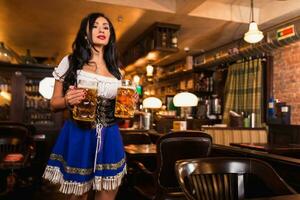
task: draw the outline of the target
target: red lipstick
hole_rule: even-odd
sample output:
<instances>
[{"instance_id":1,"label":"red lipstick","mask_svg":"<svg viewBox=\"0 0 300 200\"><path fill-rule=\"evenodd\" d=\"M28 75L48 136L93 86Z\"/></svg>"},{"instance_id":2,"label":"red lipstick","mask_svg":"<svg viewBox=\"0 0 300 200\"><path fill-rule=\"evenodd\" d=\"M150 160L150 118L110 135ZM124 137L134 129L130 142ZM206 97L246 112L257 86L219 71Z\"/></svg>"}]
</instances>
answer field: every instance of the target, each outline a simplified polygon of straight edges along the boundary
<instances>
[{"instance_id":1,"label":"red lipstick","mask_svg":"<svg viewBox=\"0 0 300 200\"><path fill-rule=\"evenodd\" d=\"M98 35L97 38L99 38L101 40L105 40L107 38L103 35Z\"/></svg>"}]
</instances>

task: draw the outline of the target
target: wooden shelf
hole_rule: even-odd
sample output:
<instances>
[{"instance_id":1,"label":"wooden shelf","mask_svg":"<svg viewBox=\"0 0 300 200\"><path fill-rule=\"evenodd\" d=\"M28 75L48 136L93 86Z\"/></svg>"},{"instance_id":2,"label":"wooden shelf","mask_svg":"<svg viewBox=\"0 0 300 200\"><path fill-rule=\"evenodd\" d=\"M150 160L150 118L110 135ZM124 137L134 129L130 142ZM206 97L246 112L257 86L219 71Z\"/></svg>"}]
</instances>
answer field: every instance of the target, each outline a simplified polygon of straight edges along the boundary
<instances>
[{"instance_id":1,"label":"wooden shelf","mask_svg":"<svg viewBox=\"0 0 300 200\"><path fill-rule=\"evenodd\" d=\"M123 58L123 63L127 66L124 71L131 72L137 69L135 67L144 66L149 62L152 64L158 64L160 60L162 60L168 55L179 51L177 42L172 44L172 38L177 37L177 33L180 28L180 25L156 22L145 31L134 41L130 45L122 56Z\"/></svg>"},{"instance_id":2,"label":"wooden shelf","mask_svg":"<svg viewBox=\"0 0 300 200\"><path fill-rule=\"evenodd\" d=\"M210 91L194 91L194 93L198 96L210 96L214 94L214 92Z\"/></svg>"},{"instance_id":3,"label":"wooden shelf","mask_svg":"<svg viewBox=\"0 0 300 200\"><path fill-rule=\"evenodd\" d=\"M174 72L158 78L158 81L169 81L173 79L182 78L184 76L190 76L188 75L192 76L193 74L193 69L189 69L191 70L187 70L178 72Z\"/></svg>"}]
</instances>

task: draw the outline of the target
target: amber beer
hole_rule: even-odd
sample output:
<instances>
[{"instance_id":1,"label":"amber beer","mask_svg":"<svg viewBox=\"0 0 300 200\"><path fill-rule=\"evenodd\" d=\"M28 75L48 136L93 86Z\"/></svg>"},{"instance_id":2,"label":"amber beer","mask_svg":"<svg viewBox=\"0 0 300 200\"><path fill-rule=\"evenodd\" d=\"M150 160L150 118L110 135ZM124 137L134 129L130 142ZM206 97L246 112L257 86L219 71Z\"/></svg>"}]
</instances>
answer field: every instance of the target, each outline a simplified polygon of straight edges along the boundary
<instances>
[{"instance_id":1,"label":"amber beer","mask_svg":"<svg viewBox=\"0 0 300 200\"><path fill-rule=\"evenodd\" d=\"M122 80L122 84L118 89L116 99L115 113L115 117L122 118L133 118L134 116L135 109L136 105L134 95L135 97L135 87L131 84L130 80Z\"/></svg>"},{"instance_id":2,"label":"amber beer","mask_svg":"<svg viewBox=\"0 0 300 200\"><path fill-rule=\"evenodd\" d=\"M86 92L85 98L78 104L74 106L73 111L73 118L76 120L85 121L90 122L95 121L96 112L97 100L97 92L98 82L95 80L79 80L77 85L78 89L84 89Z\"/></svg>"}]
</instances>

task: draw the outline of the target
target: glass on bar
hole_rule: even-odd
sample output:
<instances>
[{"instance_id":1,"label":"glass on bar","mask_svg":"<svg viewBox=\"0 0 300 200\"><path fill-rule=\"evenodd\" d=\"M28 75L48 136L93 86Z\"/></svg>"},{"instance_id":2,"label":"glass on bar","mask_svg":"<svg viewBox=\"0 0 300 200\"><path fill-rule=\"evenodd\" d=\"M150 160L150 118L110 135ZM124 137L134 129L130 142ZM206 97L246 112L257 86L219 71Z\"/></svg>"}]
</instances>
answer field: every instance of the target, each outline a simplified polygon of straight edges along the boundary
<instances>
[{"instance_id":1,"label":"glass on bar","mask_svg":"<svg viewBox=\"0 0 300 200\"><path fill-rule=\"evenodd\" d=\"M77 105L74 106L73 111L73 119L81 121L85 121L90 122L95 121L96 114L97 100L97 94L98 84L97 80L83 80L79 79L77 83L77 89L84 89L86 92L85 98Z\"/></svg>"},{"instance_id":2,"label":"glass on bar","mask_svg":"<svg viewBox=\"0 0 300 200\"><path fill-rule=\"evenodd\" d=\"M118 89L116 99L115 113L115 117L122 118L133 118L136 107L135 96L136 92L135 91L135 87L132 85L130 80L122 80L122 84Z\"/></svg>"}]
</instances>

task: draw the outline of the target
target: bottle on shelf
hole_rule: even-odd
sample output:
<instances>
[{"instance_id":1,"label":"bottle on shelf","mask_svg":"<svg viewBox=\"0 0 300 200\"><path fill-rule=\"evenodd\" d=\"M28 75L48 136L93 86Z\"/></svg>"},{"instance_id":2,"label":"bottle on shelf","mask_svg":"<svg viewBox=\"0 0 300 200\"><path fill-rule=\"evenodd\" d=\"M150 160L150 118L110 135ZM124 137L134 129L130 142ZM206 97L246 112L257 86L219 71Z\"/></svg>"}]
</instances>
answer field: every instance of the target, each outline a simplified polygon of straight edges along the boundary
<instances>
[{"instance_id":1,"label":"bottle on shelf","mask_svg":"<svg viewBox=\"0 0 300 200\"><path fill-rule=\"evenodd\" d=\"M272 97L271 97L268 102L268 117L270 118L274 118L275 116L275 99Z\"/></svg>"},{"instance_id":2,"label":"bottle on shelf","mask_svg":"<svg viewBox=\"0 0 300 200\"><path fill-rule=\"evenodd\" d=\"M37 62L37 60L33 57L31 55L30 49L27 49L26 51L26 55L22 58L24 63L27 64L36 64Z\"/></svg>"},{"instance_id":3,"label":"bottle on shelf","mask_svg":"<svg viewBox=\"0 0 300 200\"><path fill-rule=\"evenodd\" d=\"M254 114L252 111L250 120L251 122L251 128L255 128L255 113Z\"/></svg>"},{"instance_id":4,"label":"bottle on shelf","mask_svg":"<svg viewBox=\"0 0 300 200\"><path fill-rule=\"evenodd\" d=\"M250 126L250 114L249 116L248 112L245 112L243 116L243 125L245 128L249 128Z\"/></svg>"},{"instance_id":5,"label":"bottle on shelf","mask_svg":"<svg viewBox=\"0 0 300 200\"><path fill-rule=\"evenodd\" d=\"M221 108L220 97L219 99L218 95L214 94L213 96L212 94L212 101L211 99L212 103L212 113L218 115L222 114L221 113Z\"/></svg>"},{"instance_id":6,"label":"bottle on shelf","mask_svg":"<svg viewBox=\"0 0 300 200\"><path fill-rule=\"evenodd\" d=\"M172 32L171 39L171 47L173 48L177 48L178 41L176 32Z\"/></svg>"},{"instance_id":7,"label":"bottle on shelf","mask_svg":"<svg viewBox=\"0 0 300 200\"><path fill-rule=\"evenodd\" d=\"M167 47L167 34L164 29L161 30L161 34L162 40L161 38L162 44L161 42L162 47Z\"/></svg>"}]
</instances>

